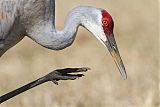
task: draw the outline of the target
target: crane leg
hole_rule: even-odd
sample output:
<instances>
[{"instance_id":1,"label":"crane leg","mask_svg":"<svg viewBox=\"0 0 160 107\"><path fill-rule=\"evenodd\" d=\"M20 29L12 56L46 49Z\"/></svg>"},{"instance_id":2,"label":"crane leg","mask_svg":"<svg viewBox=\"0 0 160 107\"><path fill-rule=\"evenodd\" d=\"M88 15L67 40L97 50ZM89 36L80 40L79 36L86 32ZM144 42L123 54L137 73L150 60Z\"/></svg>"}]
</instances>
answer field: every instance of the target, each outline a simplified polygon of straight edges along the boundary
<instances>
[{"instance_id":1,"label":"crane leg","mask_svg":"<svg viewBox=\"0 0 160 107\"><path fill-rule=\"evenodd\" d=\"M67 68L55 70L48 74L38 79L23 86L15 90L1 96L0 97L0 104L20 94L32 88L42 84L46 82L51 81L57 85L58 85L58 81L61 80L75 80L77 78L84 76L83 74L68 74L71 73L85 72L89 70L90 70L90 68L84 67L82 68Z\"/></svg>"}]
</instances>

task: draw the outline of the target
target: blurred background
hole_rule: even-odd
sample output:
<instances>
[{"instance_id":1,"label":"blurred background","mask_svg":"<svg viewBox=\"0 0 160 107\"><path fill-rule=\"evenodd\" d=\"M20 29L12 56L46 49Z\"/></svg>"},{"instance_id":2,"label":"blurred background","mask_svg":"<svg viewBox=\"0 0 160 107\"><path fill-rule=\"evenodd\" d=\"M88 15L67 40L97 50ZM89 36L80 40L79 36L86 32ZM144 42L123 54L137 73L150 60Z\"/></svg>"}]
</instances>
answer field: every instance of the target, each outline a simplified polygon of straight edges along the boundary
<instances>
[{"instance_id":1,"label":"blurred background","mask_svg":"<svg viewBox=\"0 0 160 107\"><path fill-rule=\"evenodd\" d=\"M69 67L81 67L86 66L93 69L85 74L85 77L72 81L61 81L58 86L57 86L50 82L37 87L26 92L0 105L0 107L158 107L160 103L158 86L159 82L158 77L158 57L159 59L158 48L158 1L154 0L88 0L56 0L56 25L58 29L62 28L68 12L73 8L80 5L86 5L104 8L111 14L114 20L115 24L114 32L117 43L128 74L128 79L123 81L114 62L108 51L86 30L80 26L75 42L72 46L61 51L51 51L40 46L27 37L26 37L18 44L4 54L0 60L0 95L4 94L42 76L55 69Z\"/></svg>"}]
</instances>

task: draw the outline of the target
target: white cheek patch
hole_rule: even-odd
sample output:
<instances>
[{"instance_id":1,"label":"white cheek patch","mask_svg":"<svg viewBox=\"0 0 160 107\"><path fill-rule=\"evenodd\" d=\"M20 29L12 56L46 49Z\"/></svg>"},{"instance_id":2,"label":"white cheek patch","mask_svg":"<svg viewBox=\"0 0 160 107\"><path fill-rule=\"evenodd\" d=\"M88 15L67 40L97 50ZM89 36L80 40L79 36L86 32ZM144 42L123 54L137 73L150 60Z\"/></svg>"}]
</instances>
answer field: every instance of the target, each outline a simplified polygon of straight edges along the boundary
<instances>
[{"instance_id":1,"label":"white cheek patch","mask_svg":"<svg viewBox=\"0 0 160 107\"><path fill-rule=\"evenodd\" d=\"M104 32L103 31L101 35L98 36L104 41L107 41L107 38Z\"/></svg>"},{"instance_id":2,"label":"white cheek patch","mask_svg":"<svg viewBox=\"0 0 160 107\"><path fill-rule=\"evenodd\" d=\"M98 27L100 28L97 29L99 38L103 40L104 41L108 40L107 39L107 38L103 30L102 23L102 15L100 10L100 13L98 15Z\"/></svg>"},{"instance_id":3,"label":"white cheek patch","mask_svg":"<svg viewBox=\"0 0 160 107\"><path fill-rule=\"evenodd\" d=\"M89 22L88 20L83 20L82 25L84 25L92 34L93 32L93 34L104 46L104 43L102 42L107 41L107 38L103 30L102 23L102 16L101 9L97 9L95 10L94 11L95 17L90 19L89 18Z\"/></svg>"},{"instance_id":4,"label":"white cheek patch","mask_svg":"<svg viewBox=\"0 0 160 107\"><path fill-rule=\"evenodd\" d=\"M93 32L92 32L99 41L105 46L104 41L107 41L107 38L104 32L103 31L101 26L99 25L100 26L94 25L93 26L94 29Z\"/></svg>"}]
</instances>

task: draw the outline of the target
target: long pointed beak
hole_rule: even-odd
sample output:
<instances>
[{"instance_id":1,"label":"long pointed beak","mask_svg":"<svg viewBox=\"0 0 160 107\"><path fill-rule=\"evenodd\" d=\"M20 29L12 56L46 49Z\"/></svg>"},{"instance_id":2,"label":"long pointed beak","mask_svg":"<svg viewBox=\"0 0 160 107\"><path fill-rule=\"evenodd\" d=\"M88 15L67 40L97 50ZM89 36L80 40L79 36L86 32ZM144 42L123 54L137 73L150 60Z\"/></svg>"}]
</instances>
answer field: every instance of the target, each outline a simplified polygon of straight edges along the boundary
<instances>
[{"instance_id":1,"label":"long pointed beak","mask_svg":"<svg viewBox=\"0 0 160 107\"><path fill-rule=\"evenodd\" d=\"M119 53L117 45L113 34L107 35L106 33L107 41L104 41L105 46L107 47L116 64L123 79L127 79L127 75L123 62Z\"/></svg>"}]
</instances>

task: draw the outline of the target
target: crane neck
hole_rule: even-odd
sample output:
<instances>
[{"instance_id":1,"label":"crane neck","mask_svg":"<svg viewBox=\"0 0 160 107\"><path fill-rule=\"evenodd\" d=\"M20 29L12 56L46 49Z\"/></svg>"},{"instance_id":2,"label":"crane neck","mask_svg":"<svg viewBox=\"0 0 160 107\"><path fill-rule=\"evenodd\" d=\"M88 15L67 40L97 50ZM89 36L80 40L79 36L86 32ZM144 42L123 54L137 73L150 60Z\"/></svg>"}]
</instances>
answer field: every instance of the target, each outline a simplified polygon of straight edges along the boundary
<instances>
[{"instance_id":1,"label":"crane neck","mask_svg":"<svg viewBox=\"0 0 160 107\"><path fill-rule=\"evenodd\" d=\"M24 26L29 37L39 44L47 48L55 50L59 50L67 47L71 45L73 42L75 38L79 25L81 25L87 28L91 28L91 24L87 23L89 22L86 17L85 15L89 14L93 8L89 7L78 7L74 9L69 13L65 22L64 28L61 30L56 30L55 27L55 0L27 0L24 6L25 8L23 15L21 15L21 20Z\"/></svg>"},{"instance_id":2,"label":"crane neck","mask_svg":"<svg viewBox=\"0 0 160 107\"><path fill-rule=\"evenodd\" d=\"M49 20L45 21L43 20L36 24L27 31L28 32L28 36L34 40L34 41L43 46L50 49L56 50L60 50L65 48L71 45L75 39L79 25L81 25L82 17L80 13L78 12L71 11L69 15L67 17L64 28L61 30L57 30L55 29L55 25Z\"/></svg>"}]
</instances>

